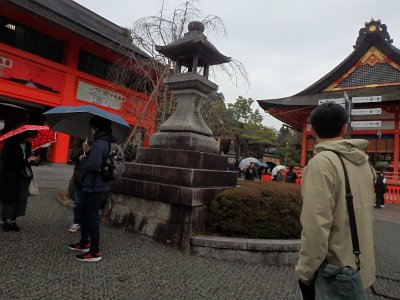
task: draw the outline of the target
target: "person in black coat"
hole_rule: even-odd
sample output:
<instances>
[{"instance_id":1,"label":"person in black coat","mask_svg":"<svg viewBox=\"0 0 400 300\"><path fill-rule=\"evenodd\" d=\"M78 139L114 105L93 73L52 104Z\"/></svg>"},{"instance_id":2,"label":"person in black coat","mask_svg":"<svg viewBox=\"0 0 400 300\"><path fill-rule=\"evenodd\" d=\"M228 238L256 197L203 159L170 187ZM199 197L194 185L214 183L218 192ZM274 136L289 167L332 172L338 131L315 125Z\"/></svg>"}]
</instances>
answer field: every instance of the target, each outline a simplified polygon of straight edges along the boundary
<instances>
[{"instance_id":1,"label":"person in black coat","mask_svg":"<svg viewBox=\"0 0 400 300\"><path fill-rule=\"evenodd\" d=\"M296 183L297 175L295 171L294 170L294 166L289 166L289 169L287 173L286 174L285 182L290 183Z\"/></svg>"},{"instance_id":2,"label":"person in black coat","mask_svg":"<svg viewBox=\"0 0 400 300\"><path fill-rule=\"evenodd\" d=\"M0 187L0 210L1 228L5 231L21 231L16 222L17 217L25 216L27 201L29 194L29 185L33 175L31 165L39 165L39 157L32 155L30 140L37 136L37 131L26 131L10 138L6 139L1 154Z\"/></svg>"},{"instance_id":3,"label":"person in black coat","mask_svg":"<svg viewBox=\"0 0 400 300\"><path fill-rule=\"evenodd\" d=\"M253 163L252 161L249 166L245 171L245 180L254 180L258 178L257 176L257 172L254 161Z\"/></svg>"},{"instance_id":4,"label":"person in black coat","mask_svg":"<svg viewBox=\"0 0 400 300\"><path fill-rule=\"evenodd\" d=\"M384 176L382 171L379 171L377 175L378 175L374 186L375 188L376 198L376 202L375 207L379 208L384 207L384 195L386 192L386 179Z\"/></svg>"},{"instance_id":5,"label":"person in black coat","mask_svg":"<svg viewBox=\"0 0 400 300\"><path fill-rule=\"evenodd\" d=\"M108 190L108 183L101 177L101 169L105 164L108 157L111 145L115 140L111 133L111 121L100 117L94 116L90 122L94 136L94 141L89 154L83 164L86 173L82 181L82 187L83 191L80 206L80 215L81 237L80 242L68 245L68 248L72 250L82 252L74 257L78 260L81 261L93 262L100 261L102 258L99 247L100 243L99 216L99 211L102 198L102 193Z\"/></svg>"}]
</instances>

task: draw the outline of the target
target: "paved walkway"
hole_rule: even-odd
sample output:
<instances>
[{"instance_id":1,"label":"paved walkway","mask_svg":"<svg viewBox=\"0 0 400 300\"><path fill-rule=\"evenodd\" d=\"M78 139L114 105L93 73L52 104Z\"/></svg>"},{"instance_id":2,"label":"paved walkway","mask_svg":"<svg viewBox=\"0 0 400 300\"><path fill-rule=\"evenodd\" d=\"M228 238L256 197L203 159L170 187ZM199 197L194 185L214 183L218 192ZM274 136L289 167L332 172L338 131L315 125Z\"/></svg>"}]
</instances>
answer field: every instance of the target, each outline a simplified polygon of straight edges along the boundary
<instances>
[{"instance_id":1,"label":"paved walkway","mask_svg":"<svg viewBox=\"0 0 400 300\"><path fill-rule=\"evenodd\" d=\"M264 265L227 262L185 255L177 250L155 242L142 236L107 226L101 228L101 245L104 259L98 263L84 263L76 261L65 245L79 239L79 234L68 233L67 229L72 219L72 211L60 205L55 199L56 190L65 189L72 170L70 166L59 165L39 166L35 171L41 190L41 196L30 199L26 217L19 219L22 231L18 233L10 232L6 233L0 232L0 300L15 299L300 299L296 281L296 275L292 267L269 267ZM377 291L393 297L400 298L400 283L386 278L400 280L400 221L400 207L388 206L378 212L375 230L377 265L377 273L384 278L378 278L375 286ZM374 295L369 291L368 299L385 299Z\"/></svg>"}]
</instances>

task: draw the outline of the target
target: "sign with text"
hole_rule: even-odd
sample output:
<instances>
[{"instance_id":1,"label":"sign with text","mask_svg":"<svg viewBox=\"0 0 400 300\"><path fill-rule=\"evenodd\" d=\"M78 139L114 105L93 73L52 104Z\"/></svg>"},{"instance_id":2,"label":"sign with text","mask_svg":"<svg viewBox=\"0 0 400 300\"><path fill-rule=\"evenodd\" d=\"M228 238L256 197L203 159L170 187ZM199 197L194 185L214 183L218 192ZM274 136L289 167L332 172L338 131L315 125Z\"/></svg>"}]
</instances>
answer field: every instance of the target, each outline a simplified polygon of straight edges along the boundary
<instances>
[{"instance_id":1,"label":"sign with text","mask_svg":"<svg viewBox=\"0 0 400 300\"><path fill-rule=\"evenodd\" d=\"M380 128L382 123L381 121L352 121L351 123L351 127L365 127L376 128Z\"/></svg>"},{"instance_id":2,"label":"sign with text","mask_svg":"<svg viewBox=\"0 0 400 300\"><path fill-rule=\"evenodd\" d=\"M351 103L365 103L378 102L382 102L382 96L368 96L366 97L352 97L351 101L353 102Z\"/></svg>"},{"instance_id":3,"label":"sign with text","mask_svg":"<svg viewBox=\"0 0 400 300\"><path fill-rule=\"evenodd\" d=\"M345 107L346 102L345 98L338 98L334 99L322 99L318 100L318 105L321 105L328 102L331 102L339 104L343 107Z\"/></svg>"},{"instance_id":4,"label":"sign with text","mask_svg":"<svg viewBox=\"0 0 400 300\"><path fill-rule=\"evenodd\" d=\"M0 67L12 68L13 64L13 60L9 58L3 57L5 56L0 56Z\"/></svg>"},{"instance_id":5,"label":"sign with text","mask_svg":"<svg viewBox=\"0 0 400 300\"><path fill-rule=\"evenodd\" d=\"M79 81L76 98L90 103L94 103L103 106L118 110L121 108L121 103L125 100L125 96L102 88Z\"/></svg>"},{"instance_id":6,"label":"sign with text","mask_svg":"<svg viewBox=\"0 0 400 300\"><path fill-rule=\"evenodd\" d=\"M382 109L380 108L370 108L366 109L352 109L351 112L352 115L380 115L382 113Z\"/></svg>"}]
</instances>

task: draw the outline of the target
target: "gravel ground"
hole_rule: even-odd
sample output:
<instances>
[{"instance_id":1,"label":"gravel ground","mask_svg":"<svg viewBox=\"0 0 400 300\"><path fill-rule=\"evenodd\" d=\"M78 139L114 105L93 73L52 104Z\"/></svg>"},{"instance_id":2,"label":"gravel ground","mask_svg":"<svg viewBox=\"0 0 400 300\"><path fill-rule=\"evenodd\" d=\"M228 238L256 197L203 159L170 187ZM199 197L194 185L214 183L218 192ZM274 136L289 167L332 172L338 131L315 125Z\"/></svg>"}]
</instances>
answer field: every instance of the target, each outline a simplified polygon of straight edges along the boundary
<instances>
[{"instance_id":1,"label":"gravel ground","mask_svg":"<svg viewBox=\"0 0 400 300\"><path fill-rule=\"evenodd\" d=\"M185 255L175 249L139 235L130 233L123 230L103 225L101 229L101 250L103 254L103 261L96 263L84 263L75 260L71 251L67 249L66 244L79 240L79 234L68 233L67 229L72 219L72 211L60 205L55 199L56 191L65 186L71 174L71 166L51 165L38 168L35 173L41 188L41 196L30 199L27 210L27 216L18 221L23 230L19 233L11 232L0 232L0 299L184 299L301 299L297 288L296 275L292 267L271 267L258 264L235 263ZM400 298L400 277L399 238L400 224L386 221L377 221L375 227L377 266L377 274L385 278L378 277L375 287L376 292ZM368 299L384 299L383 297L375 296L368 290Z\"/></svg>"}]
</instances>

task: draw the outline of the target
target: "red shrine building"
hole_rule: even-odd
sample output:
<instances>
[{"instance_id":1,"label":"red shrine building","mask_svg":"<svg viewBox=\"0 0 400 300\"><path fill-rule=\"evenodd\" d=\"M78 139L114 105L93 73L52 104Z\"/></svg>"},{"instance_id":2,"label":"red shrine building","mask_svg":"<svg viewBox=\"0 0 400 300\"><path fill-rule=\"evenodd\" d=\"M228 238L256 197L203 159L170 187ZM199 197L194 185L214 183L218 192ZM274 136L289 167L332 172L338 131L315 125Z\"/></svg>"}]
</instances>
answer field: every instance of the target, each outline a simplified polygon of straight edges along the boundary
<instances>
[{"instance_id":1,"label":"red shrine building","mask_svg":"<svg viewBox=\"0 0 400 300\"><path fill-rule=\"evenodd\" d=\"M123 62L133 55L148 56L132 43L129 31L105 19L71 0L0 0L0 103L7 103L25 108L29 115L29 121L39 125L43 120L41 114L52 107L90 104L119 115L132 125L139 121L139 126L145 133L144 145L146 140L154 131L155 124L148 115L145 122L135 117L141 115L141 109L148 100L149 88L147 84L140 88L132 82L138 79L138 75L123 65L119 66L129 73L128 79L119 82L110 77L110 71L116 65L116 61ZM56 142L51 144L48 159L52 162L65 163L68 159L70 136L58 132ZM147 115L155 114L155 107L151 105L147 110Z\"/></svg>"},{"instance_id":2,"label":"red shrine building","mask_svg":"<svg viewBox=\"0 0 400 300\"><path fill-rule=\"evenodd\" d=\"M267 112L279 120L293 128L302 132L301 166L305 166L307 162L311 157L315 141L309 122L309 116L313 108L324 101L334 101L345 106L351 114L351 138L361 138L369 140L369 145L366 151L374 165L382 164L388 166L396 178L399 173L399 158L400 138L399 134L400 80L400 50L392 45L393 41L390 37L385 24L381 24L380 20L371 20L359 31L359 35L354 46L354 50L347 58L321 79L294 96L276 99L258 100L259 105Z\"/></svg>"}]
</instances>

